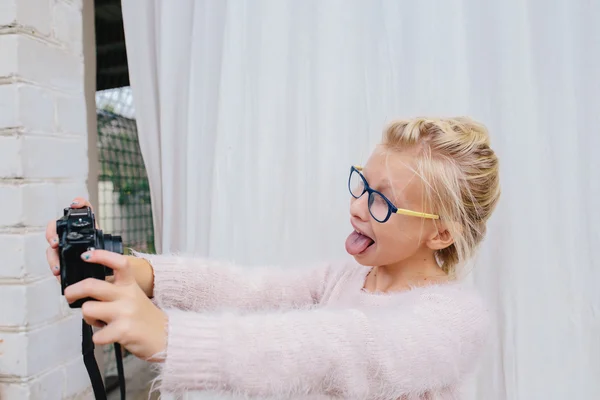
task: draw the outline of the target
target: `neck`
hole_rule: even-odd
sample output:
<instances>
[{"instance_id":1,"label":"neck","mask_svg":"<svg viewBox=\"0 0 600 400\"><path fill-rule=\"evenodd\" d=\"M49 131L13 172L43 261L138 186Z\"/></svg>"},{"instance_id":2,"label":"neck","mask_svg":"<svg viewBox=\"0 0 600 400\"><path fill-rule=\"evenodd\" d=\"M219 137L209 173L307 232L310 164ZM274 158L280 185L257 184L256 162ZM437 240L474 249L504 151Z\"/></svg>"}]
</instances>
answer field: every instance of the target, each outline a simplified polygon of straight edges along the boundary
<instances>
[{"instance_id":1,"label":"neck","mask_svg":"<svg viewBox=\"0 0 600 400\"><path fill-rule=\"evenodd\" d=\"M376 290L383 291L406 288L423 285L423 284L444 282L448 280L448 276L439 266L435 258L433 251L427 249L418 253L407 259L392 264L379 266L375 268L375 282Z\"/></svg>"}]
</instances>

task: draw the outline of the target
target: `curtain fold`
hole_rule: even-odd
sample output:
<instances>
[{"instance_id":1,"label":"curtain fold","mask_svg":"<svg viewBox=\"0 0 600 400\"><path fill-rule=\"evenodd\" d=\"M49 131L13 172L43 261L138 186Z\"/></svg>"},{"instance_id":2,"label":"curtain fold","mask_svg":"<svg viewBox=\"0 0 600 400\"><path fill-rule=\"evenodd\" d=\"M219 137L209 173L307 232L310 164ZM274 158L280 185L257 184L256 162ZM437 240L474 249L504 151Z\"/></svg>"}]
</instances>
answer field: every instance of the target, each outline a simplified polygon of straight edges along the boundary
<instances>
[{"instance_id":1,"label":"curtain fold","mask_svg":"<svg viewBox=\"0 0 600 400\"><path fill-rule=\"evenodd\" d=\"M194 253L246 263L290 264L344 256L344 239L349 232L347 180L349 165L364 162L388 120L419 115L471 115L489 126L493 145L500 157L503 195L471 275L486 298L498 318L487 354L475 381L465 388L468 398L485 400L600 398L600 290L600 266L592 251L600 244L600 158L595 154L600 147L600 24L600 1L481 1L315 0L184 0L178 1L122 0L130 76L140 137L151 188L158 251Z\"/></svg>"}]
</instances>

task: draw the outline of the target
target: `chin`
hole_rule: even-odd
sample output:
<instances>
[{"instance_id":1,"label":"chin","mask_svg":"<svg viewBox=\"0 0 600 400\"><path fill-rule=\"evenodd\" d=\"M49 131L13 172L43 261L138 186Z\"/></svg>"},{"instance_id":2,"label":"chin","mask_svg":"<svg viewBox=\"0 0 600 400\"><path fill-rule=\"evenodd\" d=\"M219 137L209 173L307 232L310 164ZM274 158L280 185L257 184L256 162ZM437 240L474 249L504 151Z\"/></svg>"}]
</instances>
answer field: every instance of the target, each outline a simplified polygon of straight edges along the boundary
<instances>
[{"instance_id":1,"label":"chin","mask_svg":"<svg viewBox=\"0 0 600 400\"><path fill-rule=\"evenodd\" d=\"M371 267L375 266L374 264L365 259L360 257L361 256L353 256L356 262L361 265L367 267Z\"/></svg>"},{"instance_id":2,"label":"chin","mask_svg":"<svg viewBox=\"0 0 600 400\"><path fill-rule=\"evenodd\" d=\"M376 258L372 252L373 248L372 250L373 245L371 247L367 248L364 252L353 256L356 262L364 266L368 266L371 267L376 265Z\"/></svg>"}]
</instances>

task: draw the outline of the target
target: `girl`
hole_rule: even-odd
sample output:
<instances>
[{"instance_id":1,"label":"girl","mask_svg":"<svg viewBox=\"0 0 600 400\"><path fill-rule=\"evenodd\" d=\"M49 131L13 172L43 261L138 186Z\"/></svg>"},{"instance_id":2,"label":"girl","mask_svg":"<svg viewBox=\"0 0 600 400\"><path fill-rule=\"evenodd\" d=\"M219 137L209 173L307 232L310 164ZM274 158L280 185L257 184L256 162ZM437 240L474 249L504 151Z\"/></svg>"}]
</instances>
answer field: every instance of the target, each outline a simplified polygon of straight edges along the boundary
<instances>
[{"instance_id":1,"label":"girl","mask_svg":"<svg viewBox=\"0 0 600 400\"><path fill-rule=\"evenodd\" d=\"M271 268L249 269L211 260L167 255L136 254L128 257L98 249L81 255L85 261L103 264L115 270L112 282L90 279L68 287L64 294L69 303L87 296L98 300L85 302L81 312L88 323L102 328L93 335L96 344L120 343L137 356L159 364L161 388L166 391L207 390L278 399L328 397L350 399L457 399L461 381L473 370L485 340L488 323L487 312L479 297L456 278L457 267L465 264L484 237L487 222L499 198L498 159L490 147L485 127L468 118L438 119L420 118L392 123L364 167L352 166L349 179L351 232L345 246L356 261L291 271ZM55 275L59 275L55 221L48 224L48 260ZM84 199L76 199L71 207L90 206Z\"/></svg>"}]
</instances>

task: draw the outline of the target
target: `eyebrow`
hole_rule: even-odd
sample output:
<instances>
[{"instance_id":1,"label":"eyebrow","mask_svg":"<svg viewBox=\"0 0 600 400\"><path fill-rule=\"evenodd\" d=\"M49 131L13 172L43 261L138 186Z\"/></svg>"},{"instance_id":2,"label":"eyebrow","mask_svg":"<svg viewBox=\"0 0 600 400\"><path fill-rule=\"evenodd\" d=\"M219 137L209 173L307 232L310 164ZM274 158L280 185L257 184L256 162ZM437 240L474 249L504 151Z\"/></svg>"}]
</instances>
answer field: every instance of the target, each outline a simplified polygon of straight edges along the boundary
<instances>
[{"instance_id":1,"label":"eyebrow","mask_svg":"<svg viewBox=\"0 0 600 400\"><path fill-rule=\"evenodd\" d=\"M390 189L390 186L389 179L383 180L376 185L373 185L370 180L366 173L366 168L363 167L363 168L360 172L364 177L369 185L370 186L374 189L378 191L382 192L385 190Z\"/></svg>"},{"instance_id":2,"label":"eyebrow","mask_svg":"<svg viewBox=\"0 0 600 400\"><path fill-rule=\"evenodd\" d=\"M383 191L391 188L390 187L389 181L385 180L376 185L376 190Z\"/></svg>"},{"instance_id":3,"label":"eyebrow","mask_svg":"<svg viewBox=\"0 0 600 400\"><path fill-rule=\"evenodd\" d=\"M373 189L378 191L385 195L388 199L394 203L394 205L398 206L398 204L402 204L407 201L401 192L400 194L393 192L389 179L385 179L378 183L377 185L371 186Z\"/></svg>"},{"instance_id":4,"label":"eyebrow","mask_svg":"<svg viewBox=\"0 0 600 400\"><path fill-rule=\"evenodd\" d=\"M390 181L386 179L378 183L377 185L373 186L373 190L374 189L380 192L386 196L390 201L394 201L395 193L391 190L391 186L389 182Z\"/></svg>"}]
</instances>

